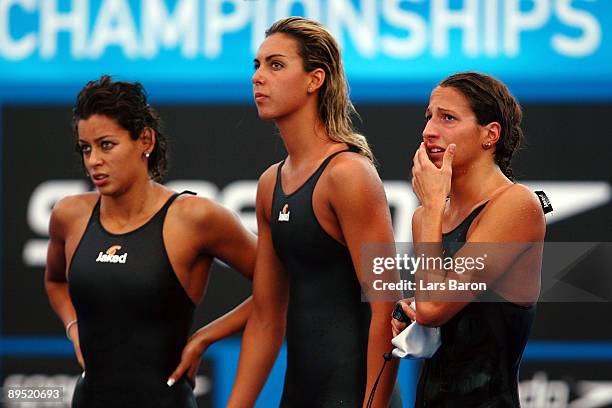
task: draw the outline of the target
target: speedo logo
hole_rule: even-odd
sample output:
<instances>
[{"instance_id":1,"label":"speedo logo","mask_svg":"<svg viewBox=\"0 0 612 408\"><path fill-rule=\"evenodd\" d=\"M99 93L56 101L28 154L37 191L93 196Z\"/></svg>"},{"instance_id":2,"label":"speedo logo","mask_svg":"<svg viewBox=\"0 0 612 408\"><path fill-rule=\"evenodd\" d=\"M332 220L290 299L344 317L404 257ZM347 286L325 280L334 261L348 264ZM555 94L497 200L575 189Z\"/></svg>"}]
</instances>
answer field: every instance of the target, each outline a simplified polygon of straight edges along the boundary
<instances>
[{"instance_id":1,"label":"speedo logo","mask_svg":"<svg viewBox=\"0 0 612 408\"><path fill-rule=\"evenodd\" d=\"M104 252L99 252L96 262L107 263L126 263L128 254L126 253L117 256L116 252L121 249L121 245L113 245Z\"/></svg>"},{"instance_id":2,"label":"speedo logo","mask_svg":"<svg viewBox=\"0 0 612 408\"><path fill-rule=\"evenodd\" d=\"M290 213L288 205L289 204L285 204L281 212L279 212L279 216L278 221L283 221L288 222L290 217Z\"/></svg>"}]
</instances>

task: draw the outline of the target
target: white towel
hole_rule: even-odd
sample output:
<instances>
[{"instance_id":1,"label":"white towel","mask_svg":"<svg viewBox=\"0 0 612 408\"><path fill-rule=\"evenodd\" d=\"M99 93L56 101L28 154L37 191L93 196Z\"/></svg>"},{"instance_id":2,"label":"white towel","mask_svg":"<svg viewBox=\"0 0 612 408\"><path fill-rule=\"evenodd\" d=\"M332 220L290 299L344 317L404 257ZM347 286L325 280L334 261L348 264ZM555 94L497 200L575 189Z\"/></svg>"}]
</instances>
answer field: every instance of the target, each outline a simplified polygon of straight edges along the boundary
<instances>
[{"instance_id":1,"label":"white towel","mask_svg":"<svg viewBox=\"0 0 612 408\"><path fill-rule=\"evenodd\" d=\"M416 322L412 322L408 327L392 339L392 344L396 347L392 352L393 356L398 358L415 359L431 358L440 346L441 342L440 327L426 327L421 325ZM410 306L414 309L414 301Z\"/></svg>"}]
</instances>

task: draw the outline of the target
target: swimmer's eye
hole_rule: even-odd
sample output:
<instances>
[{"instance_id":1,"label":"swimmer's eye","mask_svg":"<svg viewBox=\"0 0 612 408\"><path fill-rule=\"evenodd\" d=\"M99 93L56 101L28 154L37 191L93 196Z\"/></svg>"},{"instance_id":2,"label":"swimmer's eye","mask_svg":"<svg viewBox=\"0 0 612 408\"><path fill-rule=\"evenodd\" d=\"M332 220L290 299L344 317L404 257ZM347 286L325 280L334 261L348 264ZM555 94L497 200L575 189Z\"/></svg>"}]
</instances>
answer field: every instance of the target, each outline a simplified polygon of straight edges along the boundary
<instances>
[{"instance_id":1,"label":"swimmer's eye","mask_svg":"<svg viewBox=\"0 0 612 408\"><path fill-rule=\"evenodd\" d=\"M443 114L443 116L442 116L444 120L444 121L451 122L455 120L456 118L453 116L449 114Z\"/></svg>"},{"instance_id":2,"label":"swimmer's eye","mask_svg":"<svg viewBox=\"0 0 612 408\"><path fill-rule=\"evenodd\" d=\"M254 70L256 71L260 66L259 62L255 62L253 66Z\"/></svg>"},{"instance_id":3,"label":"swimmer's eye","mask_svg":"<svg viewBox=\"0 0 612 408\"><path fill-rule=\"evenodd\" d=\"M424 118L424 122L426 123L430 121L432 117L432 115L430 114L426 114Z\"/></svg>"},{"instance_id":4,"label":"swimmer's eye","mask_svg":"<svg viewBox=\"0 0 612 408\"><path fill-rule=\"evenodd\" d=\"M103 141L100 143L101 149L107 151L113 148L115 144L109 141Z\"/></svg>"},{"instance_id":5,"label":"swimmer's eye","mask_svg":"<svg viewBox=\"0 0 612 408\"><path fill-rule=\"evenodd\" d=\"M78 146L81 153L82 154L86 154L91 152L91 146L86 144L82 144Z\"/></svg>"}]
</instances>

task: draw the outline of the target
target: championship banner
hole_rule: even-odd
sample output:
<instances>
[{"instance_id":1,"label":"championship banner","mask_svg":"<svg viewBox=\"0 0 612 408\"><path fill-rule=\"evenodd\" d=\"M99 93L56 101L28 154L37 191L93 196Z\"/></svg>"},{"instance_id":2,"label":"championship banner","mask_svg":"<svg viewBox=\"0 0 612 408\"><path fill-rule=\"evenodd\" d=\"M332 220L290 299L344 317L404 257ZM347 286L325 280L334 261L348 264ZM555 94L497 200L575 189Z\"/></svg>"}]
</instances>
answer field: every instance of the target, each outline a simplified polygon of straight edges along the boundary
<instances>
[{"instance_id":1,"label":"championship banner","mask_svg":"<svg viewBox=\"0 0 612 408\"><path fill-rule=\"evenodd\" d=\"M430 0L277 0L91 0L1 0L0 5L0 89L5 94L21 99L24 86L71 86L72 95L83 82L106 73L144 82L148 89L159 86L167 99L246 101L250 99L250 78L253 72L253 57L271 22L289 15L300 15L320 21L334 34L342 46L345 66L355 100L405 100L424 99L433 85L449 74L460 71L475 70L491 74L506 82L519 97L537 100L581 99L608 100L612 97L612 47L610 41L612 22L612 3L604 0Z\"/></svg>"}]
</instances>

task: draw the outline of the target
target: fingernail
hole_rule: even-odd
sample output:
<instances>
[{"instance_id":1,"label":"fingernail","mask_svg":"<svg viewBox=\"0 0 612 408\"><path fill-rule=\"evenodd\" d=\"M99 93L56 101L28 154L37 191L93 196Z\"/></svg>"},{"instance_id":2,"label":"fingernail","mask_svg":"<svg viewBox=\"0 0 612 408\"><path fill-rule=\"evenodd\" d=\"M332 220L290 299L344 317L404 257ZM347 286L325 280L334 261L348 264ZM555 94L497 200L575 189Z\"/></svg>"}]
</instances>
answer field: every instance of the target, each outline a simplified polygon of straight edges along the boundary
<instances>
[{"instance_id":1,"label":"fingernail","mask_svg":"<svg viewBox=\"0 0 612 408\"><path fill-rule=\"evenodd\" d=\"M169 387L171 387L175 382L175 380L171 378L167 381L168 388Z\"/></svg>"},{"instance_id":2,"label":"fingernail","mask_svg":"<svg viewBox=\"0 0 612 408\"><path fill-rule=\"evenodd\" d=\"M455 151L456 146L455 144L451 144L449 147L449 151L452 153L456 152Z\"/></svg>"}]
</instances>

